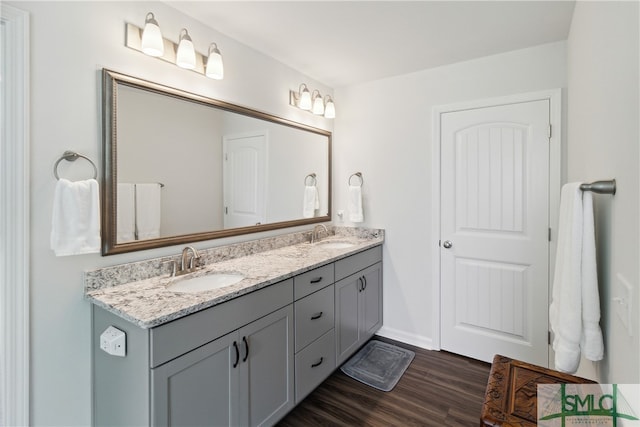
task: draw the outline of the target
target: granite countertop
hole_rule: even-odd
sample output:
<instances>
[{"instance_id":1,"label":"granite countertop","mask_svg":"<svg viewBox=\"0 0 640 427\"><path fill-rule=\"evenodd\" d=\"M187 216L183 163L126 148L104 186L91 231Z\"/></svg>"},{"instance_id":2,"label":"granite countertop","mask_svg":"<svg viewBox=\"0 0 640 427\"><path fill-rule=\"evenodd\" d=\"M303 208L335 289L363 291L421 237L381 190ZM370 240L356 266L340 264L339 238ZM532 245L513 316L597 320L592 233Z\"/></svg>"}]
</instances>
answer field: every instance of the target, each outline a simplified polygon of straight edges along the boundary
<instances>
[{"instance_id":1,"label":"granite countertop","mask_svg":"<svg viewBox=\"0 0 640 427\"><path fill-rule=\"evenodd\" d=\"M208 264L195 272L176 277L170 277L166 274L150 278L98 289L87 289L85 296L89 301L129 321L142 328L152 328L190 314L216 305L332 262L381 244L384 240L384 234L375 237L345 236L337 236L324 239L319 244L301 243ZM167 286L175 282L214 273L238 273L245 277L240 282L220 289L188 293L168 290ZM346 248L330 248L321 244L330 241L348 241L354 245Z\"/></svg>"}]
</instances>

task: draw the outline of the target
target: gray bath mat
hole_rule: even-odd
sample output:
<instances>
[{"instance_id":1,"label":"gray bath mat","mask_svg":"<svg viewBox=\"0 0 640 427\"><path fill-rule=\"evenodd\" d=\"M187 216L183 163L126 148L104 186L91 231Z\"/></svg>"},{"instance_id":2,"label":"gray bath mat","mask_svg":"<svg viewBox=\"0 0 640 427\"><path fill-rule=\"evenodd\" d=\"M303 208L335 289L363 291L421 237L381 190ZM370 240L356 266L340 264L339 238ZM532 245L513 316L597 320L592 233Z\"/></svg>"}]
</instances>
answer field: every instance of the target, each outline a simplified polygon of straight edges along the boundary
<instances>
[{"instance_id":1,"label":"gray bath mat","mask_svg":"<svg viewBox=\"0 0 640 427\"><path fill-rule=\"evenodd\" d=\"M389 391L393 389L415 356L414 352L394 345L375 340L371 340L344 364L342 365L341 370L347 375L363 383L380 390L385 391Z\"/></svg>"}]
</instances>

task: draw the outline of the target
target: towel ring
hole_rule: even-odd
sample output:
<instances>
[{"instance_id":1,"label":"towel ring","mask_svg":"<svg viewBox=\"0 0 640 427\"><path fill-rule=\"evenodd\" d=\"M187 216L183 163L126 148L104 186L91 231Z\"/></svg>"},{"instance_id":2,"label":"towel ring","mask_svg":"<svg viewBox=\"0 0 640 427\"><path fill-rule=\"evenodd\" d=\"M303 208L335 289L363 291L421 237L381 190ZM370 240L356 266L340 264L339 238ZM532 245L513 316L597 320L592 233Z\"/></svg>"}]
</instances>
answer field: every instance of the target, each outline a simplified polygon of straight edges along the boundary
<instances>
[{"instance_id":1,"label":"towel ring","mask_svg":"<svg viewBox=\"0 0 640 427\"><path fill-rule=\"evenodd\" d=\"M358 186L362 187L364 182L361 172L356 172L350 176L348 180L348 184L351 185L351 181L353 177L358 177L360 181L360 185Z\"/></svg>"},{"instance_id":2,"label":"towel ring","mask_svg":"<svg viewBox=\"0 0 640 427\"><path fill-rule=\"evenodd\" d=\"M97 179L98 173L97 167L93 161L88 157L73 151L68 151L64 152L62 156L56 161L53 167L53 172L56 179L60 180L57 170L59 164L62 160L73 161L77 160L78 158L82 158L88 161L92 166L94 170L94 174L93 179Z\"/></svg>"},{"instance_id":3,"label":"towel ring","mask_svg":"<svg viewBox=\"0 0 640 427\"><path fill-rule=\"evenodd\" d=\"M305 176L304 182L305 186L308 186L307 181L310 177L312 181L311 187L312 186L316 186L317 181L316 178L316 174L314 173L312 173Z\"/></svg>"}]
</instances>

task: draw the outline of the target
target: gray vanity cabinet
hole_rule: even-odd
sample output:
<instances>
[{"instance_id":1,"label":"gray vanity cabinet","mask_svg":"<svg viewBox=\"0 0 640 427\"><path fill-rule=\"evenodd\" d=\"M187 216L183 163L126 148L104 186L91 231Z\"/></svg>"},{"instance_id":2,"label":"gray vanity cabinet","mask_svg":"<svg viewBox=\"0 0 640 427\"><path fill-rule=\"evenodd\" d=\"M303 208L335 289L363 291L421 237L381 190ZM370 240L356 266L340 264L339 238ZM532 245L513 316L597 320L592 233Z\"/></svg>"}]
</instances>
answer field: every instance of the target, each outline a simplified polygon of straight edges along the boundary
<instances>
[{"instance_id":1,"label":"gray vanity cabinet","mask_svg":"<svg viewBox=\"0 0 640 427\"><path fill-rule=\"evenodd\" d=\"M379 329L382 324L382 261L381 247L376 247L340 261L336 262L335 305L336 360L338 367L345 361ZM337 277L344 277L340 281Z\"/></svg>"},{"instance_id":2,"label":"gray vanity cabinet","mask_svg":"<svg viewBox=\"0 0 640 427\"><path fill-rule=\"evenodd\" d=\"M151 376L152 398L152 425L175 426L251 426L272 425L294 406L293 384L293 309L291 304L277 311L191 352L152 370Z\"/></svg>"},{"instance_id":3,"label":"gray vanity cabinet","mask_svg":"<svg viewBox=\"0 0 640 427\"><path fill-rule=\"evenodd\" d=\"M143 329L97 306L93 306L93 333L94 425L127 426L135 425L158 426L243 426L272 425L294 407L294 359L293 278L150 329ZM126 357L111 356L100 350L100 334L111 325L126 333Z\"/></svg>"}]
</instances>

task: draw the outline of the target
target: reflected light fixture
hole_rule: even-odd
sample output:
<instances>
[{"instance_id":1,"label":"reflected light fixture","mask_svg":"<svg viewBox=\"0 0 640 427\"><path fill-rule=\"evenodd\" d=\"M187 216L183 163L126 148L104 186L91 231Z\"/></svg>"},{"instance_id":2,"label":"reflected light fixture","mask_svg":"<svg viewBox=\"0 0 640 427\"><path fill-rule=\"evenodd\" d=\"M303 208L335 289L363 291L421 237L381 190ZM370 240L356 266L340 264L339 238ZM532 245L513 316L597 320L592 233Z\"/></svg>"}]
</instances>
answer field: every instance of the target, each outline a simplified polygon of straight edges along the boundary
<instances>
[{"instance_id":1,"label":"reflected light fixture","mask_svg":"<svg viewBox=\"0 0 640 427\"><path fill-rule=\"evenodd\" d=\"M331 119L335 118L335 105L331 96L328 95L324 98L326 98L324 108L324 117L327 118Z\"/></svg>"},{"instance_id":2,"label":"reflected light fixture","mask_svg":"<svg viewBox=\"0 0 640 427\"><path fill-rule=\"evenodd\" d=\"M312 113L318 115L323 115L325 110L324 102L322 96L318 90L314 90L311 96L313 102L312 103Z\"/></svg>"},{"instance_id":3,"label":"reflected light fixture","mask_svg":"<svg viewBox=\"0 0 640 427\"><path fill-rule=\"evenodd\" d=\"M189 69L194 69L196 65L196 58L194 46L191 38L189 35L187 30L184 28L180 31L179 42L176 55L176 65L182 68Z\"/></svg>"},{"instance_id":4,"label":"reflected light fixture","mask_svg":"<svg viewBox=\"0 0 640 427\"><path fill-rule=\"evenodd\" d=\"M289 104L300 109L308 111L316 115L324 116L324 118L331 119L335 118L335 105L332 97L328 95L324 98L318 90L314 90L310 92L306 84L302 83L298 91L289 90Z\"/></svg>"},{"instance_id":5,"label":"reflected light fixture","mask_svg":"<svg viewBox=\"0 0 640 427\"><path fill-rule=\"evenodd\" d=\"M158 24L152 12L149 12L145 19L145 24L141 39L141 50L147 55L155 57L161 57L164 53L164 41Z\"/></svg>"},{"instance_id":6,"label":"reflected light fixture","mask_svg":"<svg viewBox=\"0 0 640 427\"><path fill-rule=\"evenodd\" d=\"M219 80L223 78L224 74L224 70L222 58L221 54L218 48L216 43L212 43L209 47L208 53L208 57L206 63L205 75L210 78Z\"/></svg>"}]
</instances>

